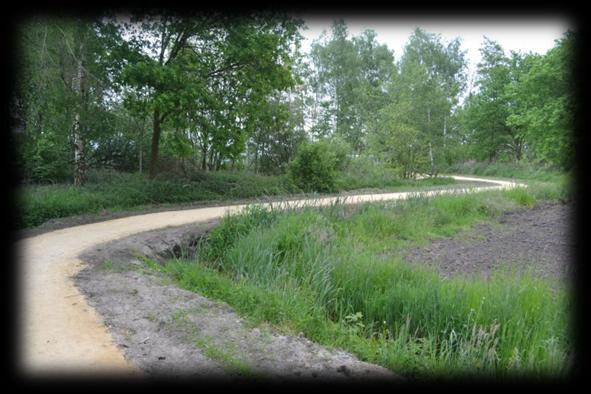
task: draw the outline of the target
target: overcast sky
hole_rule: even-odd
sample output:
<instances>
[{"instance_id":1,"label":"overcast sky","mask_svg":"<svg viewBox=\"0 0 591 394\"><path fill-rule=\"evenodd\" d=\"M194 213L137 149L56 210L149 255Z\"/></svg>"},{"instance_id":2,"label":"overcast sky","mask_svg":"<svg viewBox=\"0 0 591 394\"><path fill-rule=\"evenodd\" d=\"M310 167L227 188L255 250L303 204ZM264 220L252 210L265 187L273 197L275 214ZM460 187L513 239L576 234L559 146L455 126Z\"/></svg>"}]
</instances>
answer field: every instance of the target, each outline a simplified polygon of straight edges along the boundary
<instances>
[{"instance_id":1,"label":"overcast sky","mask_svg":"<svg viewBox=\"0 0 591 394\"><path fill-rule=\"evenodd\" d=\"M525 19L474 19L426 18L364 17L356 18L349 16L344 16L350 35L358 35L366 29L373 29L377 34L377 41L386 45L394 51L395 61L399 60L403 52L403 48L412 32L417 26L431 33L441 34L442 39L447 42L459 36L462 41L462 49L467 51L466 56L468 63L469 76L475 72L476 66L480 59L479 49L485 36L498 42L508 55L510 50L543 54L555 44L555 40L561 37L571 26L565 17L545 17ZM309 29L302 31L304 38L302 45L303 51L309 51L312 41L318 38L324 29L329 31L334 17L306 16L302 16Z\"/></svg>"}]
</instances>

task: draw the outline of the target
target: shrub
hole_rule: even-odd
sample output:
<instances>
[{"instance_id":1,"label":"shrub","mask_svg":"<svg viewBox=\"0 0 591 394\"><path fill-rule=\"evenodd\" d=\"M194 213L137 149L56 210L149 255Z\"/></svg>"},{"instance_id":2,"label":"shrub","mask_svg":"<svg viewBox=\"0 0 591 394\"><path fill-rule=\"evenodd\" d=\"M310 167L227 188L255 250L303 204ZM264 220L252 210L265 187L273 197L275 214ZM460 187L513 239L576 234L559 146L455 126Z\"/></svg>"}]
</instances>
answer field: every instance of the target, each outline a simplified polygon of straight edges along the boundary
<instances>
[{"instance_id":1,"label":"shrub","mask_svg":"<svg viewBox=\"0 0 591 394\"><path fill-rule=\"evenodd\" d=\"M328 192L336 190L335 184L339 162L337 154L327 141L317 141L319 142L301 144L294 159L290 164L289 171L290 176L296 186L305 191Z\"/></svg>"}]
</instances>

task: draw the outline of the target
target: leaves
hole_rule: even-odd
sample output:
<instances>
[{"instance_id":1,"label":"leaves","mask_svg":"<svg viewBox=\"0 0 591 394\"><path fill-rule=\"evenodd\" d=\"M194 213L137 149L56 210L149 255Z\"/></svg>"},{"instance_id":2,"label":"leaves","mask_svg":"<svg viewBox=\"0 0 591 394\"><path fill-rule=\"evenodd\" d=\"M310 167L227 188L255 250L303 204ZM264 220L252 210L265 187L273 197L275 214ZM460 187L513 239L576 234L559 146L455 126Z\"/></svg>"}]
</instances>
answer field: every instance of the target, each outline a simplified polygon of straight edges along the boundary
<instances>
[{"instance_id":1,"label":"leaves","mask_svg":"<svg viewBox=\"0 0 591 394\"><path fill-rule=\"evenodd\" d=\"M479 65L478 92L467 99L464 107L463 124L472 146L475 158L492 160L509 158L517 161L525 157L567 169L572 163L572 123L574 106L571 70L573 36L567 33L564 38L558 41L555 47L542 56L538 55L514 53L507 57L499 44L487 39L482 48L483 62Z\"/></svg>"}]
</instances>

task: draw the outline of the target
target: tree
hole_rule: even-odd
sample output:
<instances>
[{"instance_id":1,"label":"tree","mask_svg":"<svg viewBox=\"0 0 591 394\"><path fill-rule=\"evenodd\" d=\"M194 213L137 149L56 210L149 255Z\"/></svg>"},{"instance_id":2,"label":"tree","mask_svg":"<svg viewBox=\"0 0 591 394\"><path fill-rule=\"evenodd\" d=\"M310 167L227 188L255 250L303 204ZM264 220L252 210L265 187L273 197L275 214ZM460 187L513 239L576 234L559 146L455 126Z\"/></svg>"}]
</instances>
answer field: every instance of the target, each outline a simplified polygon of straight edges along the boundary
<instances>
[{"instance_id":1,"label":"tree","mask_svg":"<svg viewBox=\"0 0 591 394\"><path fill-rule=\"evenodd\" d=\"M517 161L521 159L524 147L523 137L520 130L507 122L512 101L506 91L509 84L514 83L527 66L526 58L518 53L512 52L511 57L506 56L501 46L495 41L486 38L480 50L483 60L478 65L478 77L477 81L478 93L467 98L465 106L466 110L465 125L469 130L470 138L476 157L481 160L486 158L489 162L508 156Z\"/></svg>"},{"instance_id":2,"label":"tree","mask_svg":"<svg viewBox=\"0 0 591 394\"><path fill-rule=\"evenodd\" d=\"M447 44L443 43L438 35L430 34L417 27L405 47L399 66L399 73L391 85L389 91L393 101L409 101L412 109L412 125L421 135L421 139L428 148L429 161L431 174L437 174L438 164L444 159L447 142L448 123L458 103L458 98L465 85L465 66L464 53L460 49L459 39L453 40Z\"/></svg>"},{"instance_id":3,"label":"tree","mask_svg":"<svg viewBox=\"0 0 591 394\"><path fill-rule=\"evenodd\" d=\"M390 104L378 112L370 139L371 150L378 156L381 162L385 163L396 170L403 179L413 178L418 172L426 172L428 160L428 151L426 141L426 136L417 129L412 103L406 96L401 99Z\"/></svg>"},{"instance_id":4,"label":"tree","mask_svg":"<svg viewBox=\"0 0 591 394\"><path fill-rule=\"evenodd\" d=\"M557 41L555 46L543 56L532 57L528 66L518 79L507 86L506 91L513 102L508 109L507 123L512 127L519 129L534 158L567 169L572 165L573 134L573 118L575 102L574 97L574 82L572 76L573 59L574 33L568 32L564 37Z\"/></svg>"},{"instance_id":5,"label":"tree","mask_svg":"<svg viewBox=\"0 0 591 394\"><path fill-rule=\"evenodd\" d=\"M353 148L357 154L363 150L372 114L386 103L386 87L395 71L392 52L385 46L377 43L375 31L367 30L357 37L349 38L346 23L342 20L336 20L332 25L330 40L325 34L324 41L317 41L312 46L311 57L315 72L311 80L317 98L316 118L313 131L318 137L325 137L335 133L341 135Z\"/></svg>"},{"instance_id":6,"label":"tree","mask_svg":"<svg viewBox=\"0 0 591 394\"><path fill-rule=\"evenodd\" d=\"M233 159L244 150L245 136L241 133L247 129L248 119L252 116L245 110L253 108L251 103L260 102L274 91L284 89L293 83L290 68L289 47L297 37L298 20L284 16L261 15L250 18L238 18L206 16L183 18L165 14L161 16L143 18L139 29L129 31L138 54L144 48L150 48L152 53L142 53L139 61L129 64L124 68L123 81L131 90L127 97L130 102L141 101L153 115L153 126L150 177L155 176L162 125L167 121L175 126L194 128L199 134L203 161L209 161L211 168L217 168L226 157Z\"/></svg>"},{"instance_id":7,"label":"tree","mask_svg":"<svg viewBox=\"0 0 591 394\"><path fill-rule=\"evenodd\" d=\"M90 125L107 110L103 99L106 82L106 68L101 58L104 54L103 42L99 33L102 24L94 20L32 18L21 26L21 47L19 58L21 72L16 96L18 117L22 120L23 126L18 139L19 156L25 178L40 181L61 180L73 173L74 185L81 185L85 182L87 139L95 132Z\"/></svg>"}]
</instances>

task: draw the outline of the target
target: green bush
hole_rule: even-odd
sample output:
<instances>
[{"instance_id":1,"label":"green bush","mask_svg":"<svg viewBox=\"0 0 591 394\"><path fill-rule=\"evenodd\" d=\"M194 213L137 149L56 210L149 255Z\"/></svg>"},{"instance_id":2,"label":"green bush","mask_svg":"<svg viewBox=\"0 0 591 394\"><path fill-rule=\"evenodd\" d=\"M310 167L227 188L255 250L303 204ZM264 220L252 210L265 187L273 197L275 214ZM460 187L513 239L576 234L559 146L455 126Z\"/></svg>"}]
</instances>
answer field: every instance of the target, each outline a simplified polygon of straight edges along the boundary
<instances>
[{"instance_id":1,"label":"green bush","mask_svg":"<svg viewBox=\"0 0 591 394\"><path fill-rule=\"evenodd\" d=\"M369 156L364 155L355 158L349 161L346 168L338 174L337 185L339 189L350 190L348 189L374 188L394 187L404 185L400 178L392 168L376 162Z\"/></svg>"},{"instance_id":2,"label":"green bush","mask_svg":"<svg viewBox=\"0 0 591 394\"><path fill-rule=\"evenodd\" d=\"M336 190L336 186L337 170L340 163L336 152L327 141L320 141L312 143L306 143L301 145L296 153L294 160L290 163L289 170L289 174L295 185L301 189L308 192L330 192Z\"/></svg>"}]
</instances>

